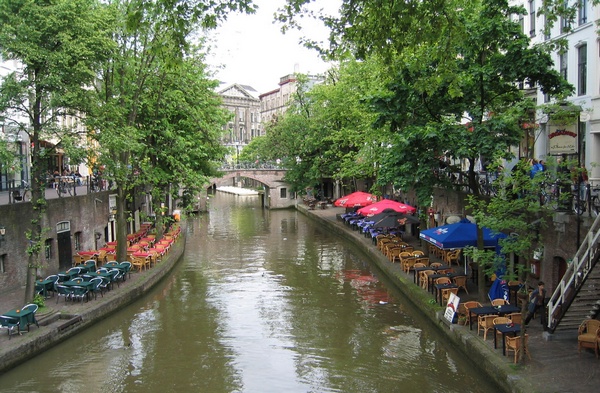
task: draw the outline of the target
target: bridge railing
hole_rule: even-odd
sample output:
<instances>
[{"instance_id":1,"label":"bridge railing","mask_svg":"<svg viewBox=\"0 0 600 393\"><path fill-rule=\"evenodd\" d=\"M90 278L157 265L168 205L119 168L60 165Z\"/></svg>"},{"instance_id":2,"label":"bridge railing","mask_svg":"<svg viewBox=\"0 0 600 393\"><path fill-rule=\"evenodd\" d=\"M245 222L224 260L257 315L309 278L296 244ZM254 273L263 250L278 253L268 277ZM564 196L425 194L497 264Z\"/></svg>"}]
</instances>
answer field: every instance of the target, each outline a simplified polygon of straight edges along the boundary
<instances>
[{"instance_id":1,"label":"bridge railing","mask_svg":"<svg viewBox=\"0 0 600 393\"><path fill-rule=\"evenodd\" d=\"M282 165L274 161L272 162L264 162L250 162L228 163L222 163L220 169L224 171L239 170L249 169L252 170L279 170L286 169Z\"/></svg>"}]
</instances>

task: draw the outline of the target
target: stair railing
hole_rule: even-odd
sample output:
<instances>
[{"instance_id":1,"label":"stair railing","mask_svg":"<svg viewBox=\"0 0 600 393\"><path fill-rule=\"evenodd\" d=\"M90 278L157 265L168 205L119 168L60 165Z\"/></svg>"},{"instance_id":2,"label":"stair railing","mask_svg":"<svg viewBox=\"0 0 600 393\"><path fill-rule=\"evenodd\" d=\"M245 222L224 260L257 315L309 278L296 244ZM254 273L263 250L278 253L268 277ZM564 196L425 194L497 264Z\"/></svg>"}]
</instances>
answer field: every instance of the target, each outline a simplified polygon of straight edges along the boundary
<instances>
[{"instance_id":1,"label":"stair railing","mask_svg":"<svg viewBox=\"0 0 600 393\"><path fill-rule=\"evenodd\" d=\"M563 277L551 297L548 303L548 328L553 332L566 312L594 265L600 239L600 214L594 221L590 229L568 267Z\"/></svg>"}]
</instances>

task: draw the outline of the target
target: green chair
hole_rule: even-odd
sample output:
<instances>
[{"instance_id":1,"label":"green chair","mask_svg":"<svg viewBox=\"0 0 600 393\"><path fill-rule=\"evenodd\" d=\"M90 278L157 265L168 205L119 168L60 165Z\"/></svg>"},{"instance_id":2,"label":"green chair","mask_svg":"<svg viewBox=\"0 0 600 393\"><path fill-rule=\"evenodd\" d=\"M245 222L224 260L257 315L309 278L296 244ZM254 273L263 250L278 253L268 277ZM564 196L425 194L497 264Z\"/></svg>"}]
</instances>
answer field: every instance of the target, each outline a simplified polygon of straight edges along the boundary
<instances>
[{"instance_id":1,"label":"green chair","mask_svg":"<svg viewBox=\"0 0 600 393\"><path fill-rule=\"evenodd\" d=\"M18 320L5 316L0 316L0 328L5 329L7 329L8 334L10 339L16 328L17 333L20 335L20 325Z\"/></svg>"},{"instance_id":2,"label":"green chair","mask_svg":"<svg viewBox=\"0 0 600 393\"><path fill-rule=\"evenodd\" d=\"M28 317L27 326L29 332L29 328L31 324L35 324L39 329L39 324L35 316L35 312L36 313L38 309L38 305L31 303L33 304L28 304L22 307L23 310L29 310L32 312L31 313Z\"/></svg>"},{"instance_id":3,"label":"green chair","mask_svg":"<svg viewBox=\"0 0 600 393\"><path fill-rule=\"evenodd\" d=\"M75 299L79 299L82 303L84 298L87 300L88 293L88 289L84 287L80 286L72 286L71 289L72 290L71 294L71 298Z\"/></svg>"},{"instance_id":4,"label":"green chair","mask_svg":"<svg viewBox=\"0 0 600 393\"><path fill-rule=\"evenodd\" d=\"M101 286L103 282L102 278L100 277L95 277L90 280L90 283L94 283L90 291L94 294L94 299L98 298L97 297L97 293L101 293L102 298L103 296L103 292Z\"/></svg>"}]
</instances>

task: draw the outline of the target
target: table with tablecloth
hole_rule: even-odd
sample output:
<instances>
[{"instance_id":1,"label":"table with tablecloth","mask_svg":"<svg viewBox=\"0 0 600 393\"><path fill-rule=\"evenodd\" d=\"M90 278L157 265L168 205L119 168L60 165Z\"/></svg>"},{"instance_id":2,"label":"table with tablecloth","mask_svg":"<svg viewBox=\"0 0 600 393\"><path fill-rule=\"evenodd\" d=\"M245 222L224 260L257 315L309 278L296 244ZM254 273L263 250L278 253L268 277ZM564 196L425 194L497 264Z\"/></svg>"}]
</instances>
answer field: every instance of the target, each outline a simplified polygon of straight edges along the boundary
<instances>
[{"instance_id":1,"label":"table with tablecloth","mask_svg":"<svg viewBox=\"0 0 600 393\"><path fill-rule=\"evenodd\" d=\"M28 328L28 325L35 323L35 317L33 311L29 309L13 309L1 315L15 319L19 322L19 332L23 331L26 328Z\"/></svg>"}]
</instances>

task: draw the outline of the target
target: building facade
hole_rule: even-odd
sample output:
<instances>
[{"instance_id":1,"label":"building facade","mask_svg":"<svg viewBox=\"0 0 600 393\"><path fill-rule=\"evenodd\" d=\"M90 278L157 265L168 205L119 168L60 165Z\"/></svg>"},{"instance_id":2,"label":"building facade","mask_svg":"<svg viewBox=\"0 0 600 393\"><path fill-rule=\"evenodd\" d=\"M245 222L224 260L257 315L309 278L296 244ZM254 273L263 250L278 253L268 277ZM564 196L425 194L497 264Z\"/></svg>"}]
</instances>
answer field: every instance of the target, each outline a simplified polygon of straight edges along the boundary
<instances>
[{"instance_id":1,"label":"building facade","mask_svg":"<svg viewBox=\"0 0 600 393\"><path fill-rule=\"evenodd\" d=\"M223 100L223 106L232 113L232 119L227 123L222 142L225 146L231 147L236 161L238 160L240 151L255 137L263 135L263 130L261 122L260 105L260 101L258 97L258 92L250 86L235 83L217 91Z\"/></svg>"},{"instance_id":2,"label":"building facade","mask_svg":"<svg viewBox=\"0 0 600 393\"><path fill-rule=\"evenodd\" d=\"M535 158L546 159L552 156L565 156L569 159L576 160L587 169L591 185L600 185L600 143L600 72L599 67L600 43L596 25L600 15L600 8L591 4L592 0L566 0L565 4L575 7L574 19L561 18L545 33L546 18L541 11L543 0L521 0L513 2L525 6L527 14L518 17L525 33L530 36L533 44L541 44L552 40L565 39L567 43L567 49L563 52L556 51L552 54L556 68L575 89L573 95L568 98L569 102L581 108L581 112L575 118L570 128L553 122L552 116L541 112L537 113L535 123L536 129L531 137ZM537 89L535 95L538 105L552 103L553 99ZM572 140L558 143L556 137L562 133L556 131L566 131Z\"/></svg>"},{"instance_id":3,"label":"building facade","mask_svg":"<svg viewBox=\"0 0 600 393\"><path fill-rule=\"evenodd\" d=\"M289 74L280 78L279 84L278 88L262 94L259 96L260 100L260 110L264 125L265 124L276 121L278 116L281 116L288 108L290 103L298 89L299 84L297 74ZM322 76L312 75L306 75L307 90L311 89L316 84L323 82L324 78Z\"/></svg>"}]
</instances>

